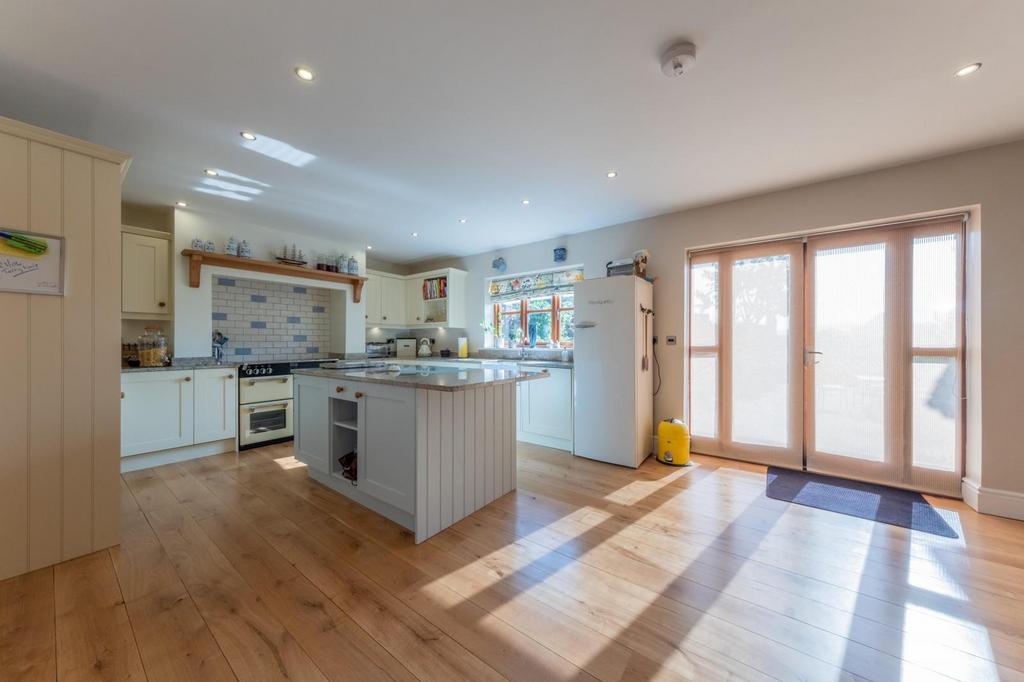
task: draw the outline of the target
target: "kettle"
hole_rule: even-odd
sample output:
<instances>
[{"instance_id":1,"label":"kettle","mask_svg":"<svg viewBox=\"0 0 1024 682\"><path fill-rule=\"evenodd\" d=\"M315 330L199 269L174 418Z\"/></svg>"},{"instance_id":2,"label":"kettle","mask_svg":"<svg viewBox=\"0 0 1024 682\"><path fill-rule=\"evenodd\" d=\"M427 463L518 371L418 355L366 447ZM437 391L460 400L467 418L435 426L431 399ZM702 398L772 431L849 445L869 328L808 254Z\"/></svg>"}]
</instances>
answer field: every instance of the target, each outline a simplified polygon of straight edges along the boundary
<instances>
[{"instance_id":1,"label":"kettle","mask_svg":"<svg viewBox=\"0 0 1024 682\"><path fill-rule=\"evenodd\" d=\"M419 347L417 353L419 357L431 357L430 339L426 337L419 339Z\"/></svg>"}]
</instances>

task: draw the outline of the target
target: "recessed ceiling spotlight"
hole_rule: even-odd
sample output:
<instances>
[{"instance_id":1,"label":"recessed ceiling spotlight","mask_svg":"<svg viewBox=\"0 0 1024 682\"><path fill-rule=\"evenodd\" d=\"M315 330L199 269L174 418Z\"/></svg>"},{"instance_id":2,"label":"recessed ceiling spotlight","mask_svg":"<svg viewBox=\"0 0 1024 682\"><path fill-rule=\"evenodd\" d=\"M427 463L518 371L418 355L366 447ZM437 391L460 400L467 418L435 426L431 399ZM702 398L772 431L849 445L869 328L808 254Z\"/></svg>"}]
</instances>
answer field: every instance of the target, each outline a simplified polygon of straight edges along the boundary
<instances>
[{"instance_id":1,"label":"recessed ceiling spotlight","mask_svg":"<svg viewBox=\"0 0 1024 682\"><path fill-rule=\"evenodd\" d=\"M617 177L617 171L611 170L606 173L607 178L613 178Z\"/></svg>"},{"instance_id":2,"label":"recessed ceiling spotlight","mask_svg":"<svg viewBox=\"0 0 1024 682\"><path fill-rule=\"evenodd\" d=\"M527 206L531 203L529 199L524 199L521 201L522 205Z\"/></svg>"},{"instance_id":3,"label":"recessed ceiling spotlight","mask_svg":"<svg viewBox=\"0 0 1024 682\"><path fill-rule=\"evenodd\" d=\"M411 237L415 238L419 236L418 232L415 232L415 231L411 233Z\"/></svg>"},{"instance_id":4,"label":"recessed ceiling spotlight","mask_svg":"<svg viewBox=\"0 0 1024 682\"><path fill-rule=\"evenodd\" d=\"M215 169L208 168L204 170L205 175L212 177L217 177L220 173Z\"/></svg>"},{"instance_id":5,"label":"recessed ceiling spotlight","mask_svg":"<svg viewBox=\"0 0 1024 682\"><path fill-rule=\"evenodd\" d=\"M464 218L459 218L458 222L461 224L463 224L467 223L467 218L466 218L462 217Z\"/></svg>"},{"instance_id":6,"label":"recessed ceiling spotlight","mask_svg":"<svg viewBox=\"0 0 1024 682\"><path fill-rule=\"evenodd\" d=\"M970 75L978 71L982 67L982 63L978 62L969 64L962 67L955 72L955 77L965 77Z\"/></svg>"},{"instance_id":7,"label":"recessed ceiling spotlight","mask_svg":"<svg viewBox=\"0 0 1024 682\"><path fill-rule=\"evenodd\" d=\"M240 131L240 136L244 139L248 141L254 141L258 138L255 134L249 131Z\"/></svg>"},{"instance_id":8,"label":"recessed ceiling spotlight","mask_svg":"<svg viewBox=\"0 0 1024 682\"><path fill-rule=\"evenodd\" d=\"M308 82L312 82L315 78L315 74L307 67L299 66L294 69L295 75L301 80Z\"/></svg>"},{"instance_id":9,"label":"recessed ceiling spotlight","mask_svg":"<svg viewBox=\"0 0 1024 682\"><path fill-rule=\"evenodd\" d=\"M181 208L187 207L187 203L183 201L177 201L175 205L178 207L183 207Z\"/></svg>"},{"instance_id":10,"label":"recessed ceiling spotlight","mask_svg":"<svg viewBox=\"0 0 1024 682\"><path fill-rule=\"evenodd\" d=\"M368 251L373 249L372 245L367 245L366 248L367 252Z\"/></svg>"}]
</instances>

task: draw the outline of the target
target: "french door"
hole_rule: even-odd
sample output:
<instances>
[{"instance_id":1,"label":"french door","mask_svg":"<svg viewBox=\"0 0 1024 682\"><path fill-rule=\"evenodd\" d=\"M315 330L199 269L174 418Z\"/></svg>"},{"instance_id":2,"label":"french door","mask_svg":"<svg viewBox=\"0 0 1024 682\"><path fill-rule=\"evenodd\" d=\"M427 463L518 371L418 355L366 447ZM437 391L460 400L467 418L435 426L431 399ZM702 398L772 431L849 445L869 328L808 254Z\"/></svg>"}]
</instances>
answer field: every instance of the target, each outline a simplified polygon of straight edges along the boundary
<instances>
[{"instance_id":1,"label":"french door","mask_svg":"<svg viewBox=\"0 0 1024 682\"><path fill-rule=\"evenodd\" d=\"M803 244L798 240L750 246L691 257L690 428L695 451L790 467L802 466Z\"/></svg>"},{"instance_id":2,"label":"french door","mask_svg":"<svg viewBox=\"0 0 1024 682\"><path fill-rule=\"evenodd\" d=\"M962 348L963 224L960 216L900 226L861 230L696 254L690 260L690 379L689 414L696 451L959 496L962 458Z\"/></svg>"}]
</instances>

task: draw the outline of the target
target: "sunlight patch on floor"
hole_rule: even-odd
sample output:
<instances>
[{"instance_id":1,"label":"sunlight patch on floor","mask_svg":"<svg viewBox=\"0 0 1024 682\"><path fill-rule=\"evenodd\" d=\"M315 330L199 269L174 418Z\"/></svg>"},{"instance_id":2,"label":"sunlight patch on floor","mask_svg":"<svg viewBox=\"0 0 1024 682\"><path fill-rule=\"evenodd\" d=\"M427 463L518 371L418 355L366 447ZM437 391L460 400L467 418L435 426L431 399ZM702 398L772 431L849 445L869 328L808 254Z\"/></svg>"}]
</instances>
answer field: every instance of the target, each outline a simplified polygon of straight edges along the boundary
<instances>
[{"instance_id":1,"label":"sunlight patch on floor","mask_svg":"<svg viewBox=\"0 0 1024 682\"><path fill-rule=\"evenodd\" d=\"M957 679L974 680L1000 679L998 668L993 661L994 653L986 630L973 622L963 621L927 608L908 604L905 613L904 632L902 649L904 658L925 665Z\"/></svg>"},{"instance_id":2,"label":"sunlight patch on floor","mask_svg":"<svg viewBox=\"0 0 1024 682\"><path fill-rule=\"evenodd\" d=\"M288 470L305 467L306 465L295 458L294 456L288 455L289 456L275 457L273 459L274 463L282 470Z\"/></svg>"}]
</instances>

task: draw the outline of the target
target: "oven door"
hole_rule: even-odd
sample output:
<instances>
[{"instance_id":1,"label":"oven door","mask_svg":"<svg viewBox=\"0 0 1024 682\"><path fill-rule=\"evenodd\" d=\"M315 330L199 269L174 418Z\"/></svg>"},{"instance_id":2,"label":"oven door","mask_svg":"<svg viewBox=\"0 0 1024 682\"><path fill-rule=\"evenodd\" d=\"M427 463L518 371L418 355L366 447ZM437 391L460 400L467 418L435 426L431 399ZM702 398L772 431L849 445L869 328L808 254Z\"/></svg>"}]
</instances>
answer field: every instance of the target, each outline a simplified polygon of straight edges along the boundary
<instances>
[{"instance_id":1,"label":"oven door","mask_svg":"<svg viewBox=\"0 0 1024 682\"><path fill-rule=\"evenodd\" d=\"M292 399L240 405L240 426L239 431L240 445L245 446L293 436Z\"/></svg>"}]
</instances>

